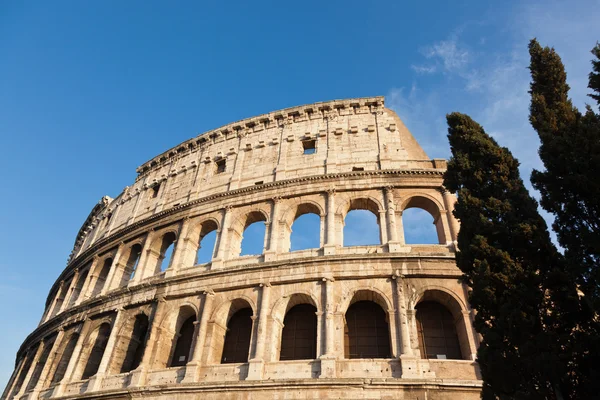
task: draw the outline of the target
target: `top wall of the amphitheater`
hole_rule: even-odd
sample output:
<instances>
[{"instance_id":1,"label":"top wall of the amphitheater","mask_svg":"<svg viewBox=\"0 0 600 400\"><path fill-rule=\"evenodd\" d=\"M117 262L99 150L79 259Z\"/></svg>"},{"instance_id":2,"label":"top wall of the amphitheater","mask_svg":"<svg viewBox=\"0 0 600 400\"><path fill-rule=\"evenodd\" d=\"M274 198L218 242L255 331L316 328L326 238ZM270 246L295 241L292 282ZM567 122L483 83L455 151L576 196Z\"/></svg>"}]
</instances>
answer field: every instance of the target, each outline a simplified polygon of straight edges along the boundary
<instances>
[{"instance_id":1,"label":"top wall of the amphitheater","mask_svg":"<svg viewBox=\"0 0 600 400\"><path fill-rule=\"evenodd\" d=\"M445 168L445 163L439 160L430 160L396 114L385 107L383 96L317 103L287 109L239 121L202 134L179 145L145 163L137 169L138 175L135 182L117 197L95 208L78 235L72 256L79 254L100 238L156 213L199 198L246 187L309 176L357 171L394 170Z\"/></svg>"}]
</instances>

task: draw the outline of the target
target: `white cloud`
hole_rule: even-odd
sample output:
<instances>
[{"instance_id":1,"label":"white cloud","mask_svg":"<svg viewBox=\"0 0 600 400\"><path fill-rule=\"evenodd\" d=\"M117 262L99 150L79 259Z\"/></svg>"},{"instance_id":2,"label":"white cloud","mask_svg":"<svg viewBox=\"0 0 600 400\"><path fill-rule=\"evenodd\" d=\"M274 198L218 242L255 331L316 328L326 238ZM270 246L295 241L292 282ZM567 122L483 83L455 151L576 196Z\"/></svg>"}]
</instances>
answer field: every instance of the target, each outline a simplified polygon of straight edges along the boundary
<instances>
[{"instance_id":1,"label":"white cloud","mask_svg":"<svg viewBox=\"0 0 600 400\"><path fill-rule=\"evenodd\" d=\"M420 74L430 74L434 73L438 70L437 69L435 65L427 66L422 65L424 66L411 65L411 69Z\"/></svg>"}]
</instances>

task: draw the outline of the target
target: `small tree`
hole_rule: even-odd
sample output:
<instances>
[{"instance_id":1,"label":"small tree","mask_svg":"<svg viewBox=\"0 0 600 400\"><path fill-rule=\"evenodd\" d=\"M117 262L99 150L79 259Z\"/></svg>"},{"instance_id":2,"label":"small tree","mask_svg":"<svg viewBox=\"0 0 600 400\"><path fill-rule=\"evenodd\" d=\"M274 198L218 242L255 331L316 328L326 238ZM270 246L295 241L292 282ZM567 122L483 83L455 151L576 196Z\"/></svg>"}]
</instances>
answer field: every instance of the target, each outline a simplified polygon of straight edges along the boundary
<instances>
[{"instance_id":1,"label":"small tree","mask_svg":"<svg viewBox=\"0 0 600 400\"><path fill-rule=\"evenodd\" d=\"M537 202L530 196L521 179L518 168L519 164L508 149L501 147L469 116L457 112L447 115L449 138L452 154L444 180L445 187L459 196L454 213L461 223L458 241L457 264L464 274L465 282L471 287L470 304L476 309L475 328L484 337L477 353L484 383L483 398L550 398L562 390L566 369L561 355L561 343L565 341L560 332L553 330L556 320L565 317L562 307L555 309L555 302L570 290L557 289L563 279L561 257L550 239L545 222L537 210Z\"/></svg>"}]
</instances>

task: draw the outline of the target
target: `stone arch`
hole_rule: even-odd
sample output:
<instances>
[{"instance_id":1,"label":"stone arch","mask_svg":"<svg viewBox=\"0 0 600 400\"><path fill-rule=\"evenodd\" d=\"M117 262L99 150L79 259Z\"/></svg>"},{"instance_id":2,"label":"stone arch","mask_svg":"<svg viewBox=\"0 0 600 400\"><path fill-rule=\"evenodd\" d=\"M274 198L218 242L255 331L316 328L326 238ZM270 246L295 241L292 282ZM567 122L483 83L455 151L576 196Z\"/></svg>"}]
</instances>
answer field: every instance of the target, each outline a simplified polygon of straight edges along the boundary
<instances>
[{"instance_id":1,"label":"stone arch","mask_svg":"<svg viewBox=\"0 0 600 400\"><path fill-rule=\"evenodd\" d=\"M336 215L335 217L341 244L344 244L344 235L346 228L346 221L348 214L352 211L364 210L372 213L378 226L378 236L379 244L384 243L384 231L385 221L382 221L380 217L382 212L385 208L380 199L378 199L373 196L362 193L357 193L345 196L345 197L337 208Z\"/></svg>"},{"instance_id":2,"label":"stone arch","mask_svg":"<svg viewBox=\"0 0 600 400\"><path fill-rule=\"evenodd\" d=\"M109 369L116 373L125 373L136 369L141 363L143 355L146 349L146 343L150 330L150 317L148 312L139 310L138 312L130 316L124 324L119 328L118 335L119 341Z\"/></svg>"},{"instance_id":3,"label":"stone arch","mask_svg":"<svg viewBox=\"0 0 600 400\"><path fill-rule=\"evenodd\" d=\"M317 319L317 314L320 310L320 304L313 294L307 291L295 291L290 295L286 295L277 301L271 310L273 339L271 342L271 357L272 361L279 359L311 359L315 358L318 351L318 345L319 335L317 331L318 322ZM287 329L285 323L290 311L297 307L295 306L309 306L313 308L314 312L308 311L307 316L309 320L303 321L300 325L304 327L310 325L311 332L303 332L309 334L309 338L303 335L302 339L311 341L313 346L310 352L310 357L293 358L282 356L282 346L286 346L285 342L290 342L286 338L286 334L285 329Z\"/></svg>"},{"instance_id":4,"label":"stone arch","mask_svg":"<svg viewBox=\"0 0 600 400\"><path fill-rule=\"evenodd\" d=\"M267 227L270 225L270 220L269 213L261 207L253 207L253 208L242 213L238 213L237 217L233 219L229 231L231 236L230 243L231 257L237 257L241 254L242 248L242 243L245 230L252 224L256 222L265 222L265 233L263 241L263 253L267 246L267 242L269 234Z\"/></svg>"},{"instance_id":5,"label":"stone arch","mask_svg":"<svg viewBox=\"0 0 600 400\"><path fill-rule=\"evenodd\" d=\"M114 316L108 316L92 322L87 335L84 339L82 349L77 365L77 371L73 375L75 379L88 379L96 374L105 352L107 343L113 327L114 321Z\"/></svg>"},{"instance_id":6,"label":"stone arch","mask_svg":"<svg viewBox=\"0 0 600 400\"><path fill-rule=\"evenodd\" d=\"M93 285L90 296L93 297L100 295L103 291L105 286L108 284L107 279L113 266L114 260L114 253L110 252L100 258L93 272L92 273Z\"/></svg>"},{"instance_id":7,"label":"stone arch","mask_svg":"<svg viewBox=\"0 0 600 400\"><path fill-rule=\"evenodd\" d=\"M138 269L143 249L143 241L141 238L128 243L128 247L124 254L126 254L125 262L123 265L123 272L119 284L119 288L127 285L129 281L133 278Z\"/></svg>"},{"instance_id":8,"label":"stone arch","mask_svg":"<svg viewBox=\"0 0 600 400\"><path fill-rule=\"evenodd\" d=\"M388 297L382 292L373 288L367 289L358 289L354 291L352 297L348 297L342 304L344 308L344 353L346 358L391 358L393 353L392 348L392 331L390 327L391 323L389 316L393 309L392 304Z\"/></svg>"},{"instance_id":9,"label":"stone arch","mask_svg":"<svg viewBox=\"0 0 600 400\"><path fill-rule=\"evenodd\" d=\"M175 319L174 332L167 367L175 367L187 364L192 356L196 322L198 321L198 311L196 306L183 303L178 309L177 318Z\"/></svg>"},{"instance_id":10,"label":"stone arch","mask_svg":"<svg viewBox=\"0 0 600 400\"><path fill-rule=\"evenodd\" d=\"M433 219L439 244L446 244L446 242L451 240L450 236L445 228L445 221L444 220L446 212L443 205L439 201L439 200L429 194L420 192L418 193L414 193L401 201L399 210L402 214L406 209L417 208L425 211L431 215ZM406 238L406 234L404 231L404 235Z\"/></svg>"},{"instance_id":11,"label":"stone arch","mask_svg":"<svg viewBox=\"0 0 600 400\"><path fill-rule=\"evenodd\" d=\"M168 261L170 265L163 266L166 254L170 248L174 254L174 249L177 243L178 237L178 230L174 226L163 231L153 239L148 250L147 259L147 263L150 267L149 270L152 276L158 274L170 267L172 262L172 258Z\"/></svg>"},{"instance_id":12,"label":"stone arch","mask_svg":"<svg viewBox=\"0 0 600 400\"><path fill-rule=\"evenodd\" d=\"M417 331L417 336L421 345L424 341L422 332L418 332L417 325L418 324L417 305L424 303L437 303L451 313L460 349L462 359L470 360L472 357L474 344L468 331L471 327L470 323L464 314L468 312L465 302L454 292L446 288L438 286L428 286L423 288L418 292L413 294L409 301L409 309L414 316L412 323Z\"/></svg>"},{"instance_id":13,"label":"stone arch","mask_svg":"<svg viewBox=\"0 0 600 400\"><path fill-rule=\"evenodd\" d=\"M216 307L209 322L210 326L210 337L207 343L210 347L208 353L208 364L215 364L221 363L223 359L226 342L228 340L227 333L230 329L229 323L234 316L239 312L249 308L252 321L256 315L256 306L252 300L246 296L240 295L223 301L220 305ZM250 322L249 331L245 330L244 334L249 354L252 334L254 330L253 327L253 322Z\"/></svg>"},{"instance_id":14,"label":"stone arch","mask_svg":"<svg viewBox=\"0 0 600 400\"><path fill-rule=\"evenodd\" d=\"M314 200L302 199L302 200L288 207L284 212L279 222L282 227L281 247L282 251L291 251L291 242L292 228L295 221L300 217L307 214L316 214L320 219L320 228L318 233L319 237L319 247L323 247L323 218L325 214L323 206Z\"/></svg>"},{"instance_id":15,"label":"stone arch","mask_svg":"<svg viewBox=\"0 0 600 400\"><path fill-rule=\"evenodd\" d=\"M192 245L190 247L194 254L194 265L198 264L198 251L200 250L202 241L207 235L213 232L221 232L221 224L216 218L212 217L208 217L203 219L194 225L193 229L191 229L188 235L188 239ZM211 254L212 254L211 259L215 257L216 247L216 237L215 242L212 247Z\"/></svg>"},{"instance_id":16,"label":"stone arch","mask_svg":"<svg viewBox=\"0 0 600 400\"><path fill-rule=\"evenodd\" d=\"M352 304L358 301L372 301L381 306L384 311L388 312L394 309L392 301L389 296L379 289L374 287L362 287L362 286L353 289L346 295L338 305L336 312L341 313L345 313Z\"/></svg>"}]
</instances>

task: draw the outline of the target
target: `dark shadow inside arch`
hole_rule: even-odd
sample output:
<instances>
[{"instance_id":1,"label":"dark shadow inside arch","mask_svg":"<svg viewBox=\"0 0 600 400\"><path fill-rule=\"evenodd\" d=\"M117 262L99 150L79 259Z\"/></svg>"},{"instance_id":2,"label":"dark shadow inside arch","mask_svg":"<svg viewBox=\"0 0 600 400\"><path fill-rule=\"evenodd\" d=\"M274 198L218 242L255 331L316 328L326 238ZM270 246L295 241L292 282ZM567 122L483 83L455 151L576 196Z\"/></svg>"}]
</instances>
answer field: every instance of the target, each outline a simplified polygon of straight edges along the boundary
<instances>
[{"instance_id":1,"label":"dark shadow inside arch","mask_svg":"<svg viewBox=\"0 0 600 400\"><path fill-rule=\"evenodd\" d=\"M352 304L345 313L345 334L344 339L345 358L353 359L368 358L391 358L390 338L389 327L385 311L375 301L361 300Z\"/></svg>"},{"instance_id":2,"label":"dark shadow inside arch","mask_svg":"<svg viewBox=\"0 0 600 400\"><path fill-rule=\"evenodd\" d=\"M188 363L191 356L193 338L195 330L196 314L190 307L185 307L180 310L177 324L179 327L177 331L174 347L170 362L168 366L173 367L182 366Z\"/></svg>"},{"instance_id":3,"label":"dark shadow inside arch","mask_svg":"<svg viewBox=\"0 0 600 400\"><path fill-rule=\"evenodd\" d=\"M135 321L130 339L120 371L122 373L128 372L136 369L141 363L145 349L149 325L148 317L144 314L139 314L135 317Z\"/></svg>"},{"instance_id":4,"label":"dark shadow inside arch","mask_svg":"<svg viewBox=\"0 0 600 400\"><path fill-rule=\"evenodd\" d=\"M310 304L299 304L292 307L286 314L284 320L284 326L282 330L280 353L280 360L293 360L316 359L317 329L317 308Z\"/></svg>"},{"instance_id":5,"label":"dark shadow inside arch","mask_svg":"<svg viewBox=\"0 0 600 400\"><path fill-rule=\"evenodd\" d=\"M252 329L252 308L243 308L234 312L227 324L227 333L226 331L221 361L221 363L244 363L248 361Z\"/></svg>"}]
</instances>

